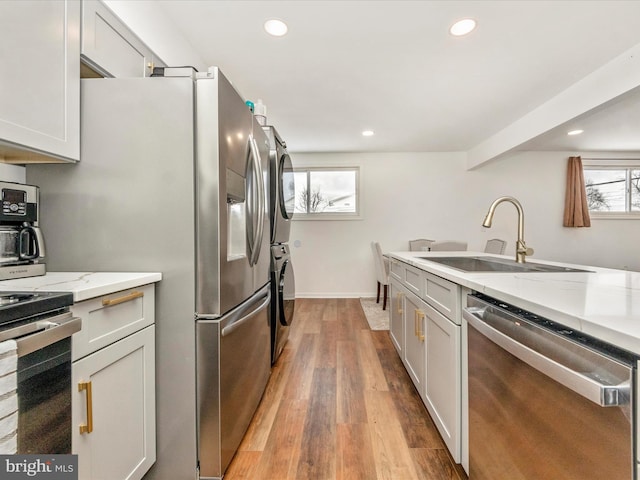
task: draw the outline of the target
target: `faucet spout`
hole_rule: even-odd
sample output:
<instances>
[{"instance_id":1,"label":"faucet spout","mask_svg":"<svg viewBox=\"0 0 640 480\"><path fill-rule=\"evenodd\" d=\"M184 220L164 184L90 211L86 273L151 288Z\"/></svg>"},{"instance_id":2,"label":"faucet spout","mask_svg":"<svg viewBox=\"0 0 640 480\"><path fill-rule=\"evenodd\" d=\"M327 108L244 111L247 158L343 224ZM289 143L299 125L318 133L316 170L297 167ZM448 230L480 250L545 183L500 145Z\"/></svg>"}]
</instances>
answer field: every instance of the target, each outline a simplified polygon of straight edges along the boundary
<instances>
[{"instance_id":1,"label":"faucet spout","mask_svg":"<svg viewBox=\"0 0 640 480\"><path fill-rule=\"evenodd\" d=\"M482 224L485 228L490 228L491 226L496 207L501 203L506 201L514 205L518 214L518 229L516 247L516 263L525 263L527 255L533 255L533 249L527 247L524 238L524 214L523 209L519 201L513 197L508 196L504 196L498 198L492 203Z\"/></svg>"}]
</instances>

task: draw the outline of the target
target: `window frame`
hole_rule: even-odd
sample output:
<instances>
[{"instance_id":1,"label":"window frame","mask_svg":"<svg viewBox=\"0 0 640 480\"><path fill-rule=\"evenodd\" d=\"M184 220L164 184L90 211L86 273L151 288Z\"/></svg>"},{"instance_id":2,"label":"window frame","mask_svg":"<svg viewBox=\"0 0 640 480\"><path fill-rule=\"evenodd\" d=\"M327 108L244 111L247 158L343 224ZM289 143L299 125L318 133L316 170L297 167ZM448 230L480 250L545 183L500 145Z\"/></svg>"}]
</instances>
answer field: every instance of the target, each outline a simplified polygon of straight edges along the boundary
<instances>
[{"instance_id":1,"label":"window frame","mask_svg":"<svg viewBox=\"0 0 640 480\"><path fill-rule=\"evenodd\" d=\"M626 159L611 158L603 159L594 159L582 158L583 169L583 173L589 170L625 170L625 191L627 208L631 208L631 190L630 179L632 170L640 170L640 158ZM627 211L620 211L610 212L612 211L589 210L589 214L592 219L629 219L640 220L640 210L636 211L627 210Z\"/></svg>"},{"instance_id":2,"label":"window frame","mask_svg":"<svg viewBox=\"0 0 640 480\"><path fill-rule=\"evenodd\" d=\"M294 175L300 173L306 173L307 183L307 187L309 187L310 177L310 172L334 172L338 171L355 172L355 212L307 212L303 213L294 211L292 220L300 220L304 221L315 220L362 220L361 183L361 166L325 166L321 167L313 166L301 166L293 168ZM298 193L296 191L296 202Z\"/></svg>"}]
</instances>

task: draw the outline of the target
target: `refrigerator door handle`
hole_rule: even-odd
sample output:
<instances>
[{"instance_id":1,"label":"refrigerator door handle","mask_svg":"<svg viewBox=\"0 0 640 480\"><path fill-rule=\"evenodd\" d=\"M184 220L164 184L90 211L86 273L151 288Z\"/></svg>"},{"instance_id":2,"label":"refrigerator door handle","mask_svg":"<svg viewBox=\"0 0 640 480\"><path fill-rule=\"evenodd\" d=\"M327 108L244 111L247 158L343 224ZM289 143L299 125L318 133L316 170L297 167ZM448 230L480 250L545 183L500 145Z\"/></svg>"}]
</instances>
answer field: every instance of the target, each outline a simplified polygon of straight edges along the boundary
<instances>
[{"instance_id":1,"label":"refrigerator door handle","mask_svg":"<svg viewBox=\"0 0 640 480\"><path fill-rule=\"evenodd\" d=\"M223 337L230 334L244 323L254 316L259 312L264 309L269 305L271 298L270 292L267 292L265 299L258 307L239 319L232 321L221 330L221 336Z\"/></svg>"},{"instance_id":2,"label":"refrigerator door handle","mask_svg":"<svg viewBox=\"0 0 640 480\"><path fill-rule=\"evenodd\" d=\"M255 221L256 217L256 203L255 168L254 148L252 136L249 136L248 142L249 152L247 160L247 196L246 204L247 216L246 220L247 226L247 232L249 252L249 263L251 267L255 264L256 234L257 225Z\"/></svg>"},{"instance_id":3,"label":"refrigerator door handle","mask_svg":"<svg viewBox=\"0 0 640 480\"><path fill-rule=\"evenodd\" d=\"M257 146L254 138L251 135L249 139L250 157L250 171L251 179L250 183L252 190L249 203L251 211L248 220L250 227L251 234L250 243L250 265L253 266L257 264L260 252L260 246L262 241L264 212L264 206L262 197L264 194L264 188L260 165L260 158Z\"/></svg>"},{"instance_id":4,"label":"refrigerator door handle","mask_svg":"<svg viewBox=\"0 0 640 480\"><path fill-rule=\"evenodd\" d=\"M264 234L264 225L266 205L266 192L265 179L262 173L261 165L262 163L260 154L256 139L253 136L252 140L256 162L256 171L258 190L259 188L258 201L259 208L258 213L258 229L257 248L256 263L258 261Z\"/></svg>"}]
</instances>

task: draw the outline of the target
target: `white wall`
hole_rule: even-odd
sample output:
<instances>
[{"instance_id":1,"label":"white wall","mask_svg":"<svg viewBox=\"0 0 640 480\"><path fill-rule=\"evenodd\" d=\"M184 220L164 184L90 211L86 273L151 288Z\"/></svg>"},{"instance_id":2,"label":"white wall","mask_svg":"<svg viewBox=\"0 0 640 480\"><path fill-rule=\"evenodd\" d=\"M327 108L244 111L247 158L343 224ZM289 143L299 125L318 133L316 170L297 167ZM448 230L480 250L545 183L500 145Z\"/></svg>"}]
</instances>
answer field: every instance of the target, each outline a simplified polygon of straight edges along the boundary
<instances>
[{"instance_id":1,"label":"white wall","mask_svg":"<svg viewBox=\"0 0 640 480\"><path fill-rule=\"evenodd\" d=\"M468 239L468 226L457 219L468 217L466 202L457 199L467 190L466 157L463 153L371 153L356 154L291 154L294 166L316 165L329 166L360 166L362 220L346 221L293 221L290 241L296 281L296 296L337 296L346 297L371 296L376 287L373 259L369 242L379 241L384 251L408 250L408 240L413 238L454 239ZM473 241L480 244L479 238Z\"/></svg>"},{"instance_id":2,"label":"white wall","mask_svg":"<svg viewBox=\"0 0 640 480\"><path fill-rule=\"evenodd\" d=\"M640 258L636 246L640 237L640 220L606 220L592 219L592 228L572 229L562 227L567 158L576 152L520 152L493 162L473 171L467 171L465 154L455 153L291 154L294 165L361 166L363 219L354 221L293 221L290 241L296 280L296 295L300 297L343 297L374 296L376 284L370 241L379 241L385 251L408 250L408 240L413 238L456 239L468 241L470 250L482 250L487 239L497 237L507 240L507 254L514 254L517 225L516 209L508 203L497 207L492 229L483 228L481 224L491 202L499 196L512 195L522 203L525 215L525 241L536 250L531 260L543 259L640 271Z\"/></svg>"}]
</instances>

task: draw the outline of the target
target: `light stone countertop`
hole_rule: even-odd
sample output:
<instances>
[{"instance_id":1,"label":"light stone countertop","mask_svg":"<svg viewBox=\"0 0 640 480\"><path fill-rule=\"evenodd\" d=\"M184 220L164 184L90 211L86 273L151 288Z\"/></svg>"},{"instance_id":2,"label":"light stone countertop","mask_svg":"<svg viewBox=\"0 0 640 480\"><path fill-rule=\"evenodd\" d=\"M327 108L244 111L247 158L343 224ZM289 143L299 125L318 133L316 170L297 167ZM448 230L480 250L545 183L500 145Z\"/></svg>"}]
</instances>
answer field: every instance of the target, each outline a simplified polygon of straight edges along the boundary
<instances>
[{"instance_id":1,"label":"light stone countertop","mask_svg":"<svg viewBox=\"0 0 640 480\"><path fill-rule=\"evenodd\" d=\"M466 272L424 260L418 257L477 256L490 256L514 260L513 256L488 254L480 252L392 252L388 255L420 269L542 316L568 327L640 355L640 272L635 272L539 260L531 257L527 258L527 262L579 268L590 272L517 273L511 272Z\"/></svg>"},{"instance_id":2,"label":"light stone countertop","mask_svg":"<svg viewBox=\"0 0 640 480\"><path fill-rule=\"evenodd\" d=\"M47 272L44 276L40 276L0 281L0 291L35 291L68 292L73 293L74 302L77 302L160 281L162 277L162 273L151 272Z\"/></svg>"}]
</instances>

